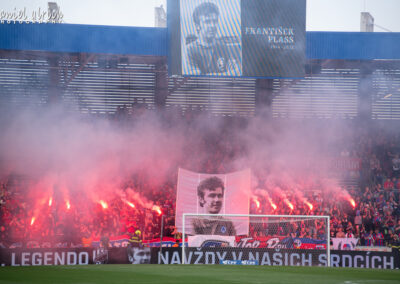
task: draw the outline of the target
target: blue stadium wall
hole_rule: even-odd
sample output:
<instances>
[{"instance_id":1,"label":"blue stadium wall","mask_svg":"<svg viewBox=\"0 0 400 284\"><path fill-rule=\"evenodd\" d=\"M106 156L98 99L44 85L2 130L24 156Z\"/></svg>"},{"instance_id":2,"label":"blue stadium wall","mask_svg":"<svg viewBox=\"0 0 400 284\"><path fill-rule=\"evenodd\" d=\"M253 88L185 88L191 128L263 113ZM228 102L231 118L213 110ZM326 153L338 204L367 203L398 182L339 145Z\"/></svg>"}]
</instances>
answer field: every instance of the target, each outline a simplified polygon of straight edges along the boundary
<instances>
[{"instance_id":1,"label":"blue stadium wall","mask_svg":"<svg viewBox=\"0 0 400 284\"><path fill-rule=\"evenodd\" d=\"M145 105L152 110L157 105L180 108L184 111L192 109L208 111L216 115L253 116L257 106L264 104L271 105L273 118L356 118L365 110L371 119L400 120L400 33L318 32L307 32L306 56L308 60L305 77L300 80L280 78L262 80L251 78L167 77L168 29L160 28L97 26L62 24L6 24L0 24L0 107L12 106L41 105L60 100L64 104L83 113L113 114L121 107L133 107L133 103Z\"/></svg>"},{"instance_id":2,"label":"blue stadium wall","mask_svg":"<svg viewBox=\"0 0 400 284\"><path fill-rule=\"evenodd\" d=\"M12 24L0 24L0 49L11 50L90 53L117 54L160 56L167 56L168 38L166 28L122 27L61 24ZM350 32L307 32L307 44L306 55L308 59L332 59L355 60L390 59L400 59L400 53L398 48L400 44L400 33L372 33Z\"/></svg>"}]
</instances>

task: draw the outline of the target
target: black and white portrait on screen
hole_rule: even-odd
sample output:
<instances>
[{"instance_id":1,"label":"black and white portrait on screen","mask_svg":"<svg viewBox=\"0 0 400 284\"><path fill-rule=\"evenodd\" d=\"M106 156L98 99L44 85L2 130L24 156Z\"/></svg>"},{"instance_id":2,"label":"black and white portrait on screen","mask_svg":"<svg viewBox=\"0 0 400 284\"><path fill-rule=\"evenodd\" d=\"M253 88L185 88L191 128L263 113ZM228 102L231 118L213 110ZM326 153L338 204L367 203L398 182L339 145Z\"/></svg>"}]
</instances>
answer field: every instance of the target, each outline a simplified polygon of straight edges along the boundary
<instances>
[{"instance_id":1,"label":"black and white portrait on screen","mask_svg":"<svg viewBox=\"0 0 400 284\"><path fill-rule=\"evenodd\" d=\"M186 1L181 1L181 38L182 60L182 75L209 75L232 76L242 76L242 70L241 32L240 17L240 0L227 2L224 0L190 0Z\"/></svg>"}]
</instances>

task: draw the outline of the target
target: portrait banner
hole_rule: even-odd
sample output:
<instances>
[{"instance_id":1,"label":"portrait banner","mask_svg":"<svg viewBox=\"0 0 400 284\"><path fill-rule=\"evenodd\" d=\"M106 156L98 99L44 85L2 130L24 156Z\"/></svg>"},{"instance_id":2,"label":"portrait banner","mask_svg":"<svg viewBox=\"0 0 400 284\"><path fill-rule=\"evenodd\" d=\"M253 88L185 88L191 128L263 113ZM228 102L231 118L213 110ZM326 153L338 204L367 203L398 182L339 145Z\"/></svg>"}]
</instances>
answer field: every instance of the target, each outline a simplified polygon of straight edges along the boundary
<instances>
[{"instance_id":1,"label":"portrait banner","mask_svg":"<svg viewBox=\"0 0 400 284\"><path fill-rule=\"evenodd\" d=\"M205 214L249 214L249 204L251 180L251 174L250 169L238 172L226 174L207 174L191 172L183 169L179 169L178 178L176 208L176 227L181 233L183 228L182 219L184 213ZM185 234L194 235L200 234L205 235L243 235L248 234L249 226L249 222L248 217L234 218L217 217L191 217L193 220L185 220ZM204 231L200 231L195 228L199 224L204 226Z\"/></svg>"}]
</instances>

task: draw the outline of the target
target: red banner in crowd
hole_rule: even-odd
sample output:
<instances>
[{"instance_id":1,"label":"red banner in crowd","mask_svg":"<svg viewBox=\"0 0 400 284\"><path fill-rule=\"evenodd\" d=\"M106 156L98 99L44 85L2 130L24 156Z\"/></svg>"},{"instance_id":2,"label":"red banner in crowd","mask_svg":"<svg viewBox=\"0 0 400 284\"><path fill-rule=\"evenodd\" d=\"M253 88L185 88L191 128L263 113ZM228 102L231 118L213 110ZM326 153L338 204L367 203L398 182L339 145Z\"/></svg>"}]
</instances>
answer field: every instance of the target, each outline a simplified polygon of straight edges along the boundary
<instances>
[{"instance_id":1,"label":"red banner in crowd","mask_svg":"<svg viewBox=\"0 0 400 284\"><path fill-rule=\"evenodd\" d=\"M278 236L276 237L270 236L266 237L259 237L255 238L249 237L236 237L236 246L242 248L285 248L290 249L288 248L303 249L326 249L326 240L319 240L307 238L297 238Z\"/></svg>"}]
</instances>

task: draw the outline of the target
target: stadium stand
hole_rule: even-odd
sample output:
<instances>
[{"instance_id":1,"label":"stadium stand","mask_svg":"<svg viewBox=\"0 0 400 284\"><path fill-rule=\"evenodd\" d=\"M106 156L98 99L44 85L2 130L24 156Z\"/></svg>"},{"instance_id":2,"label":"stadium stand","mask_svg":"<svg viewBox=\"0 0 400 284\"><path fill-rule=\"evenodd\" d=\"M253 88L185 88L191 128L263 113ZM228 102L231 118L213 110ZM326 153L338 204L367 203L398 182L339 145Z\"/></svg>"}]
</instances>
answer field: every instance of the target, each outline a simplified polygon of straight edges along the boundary
<instances>
[{"instance_id":1,"label":"stadium stand","mask_svg":"<svg viewBox=\"0 0 400 284\"><path fill-rule=\"evenodd\" d=\"M144 172L135 172L120 186L119 191L136 193L144 201L133 208L116 195L110 197L107 211L99 204L93 206L91 214L84 214L78 209L86 206L87 198L80 196L71 197L71 212L66 214L60 197L55 196L54 205L41 214L41 220L31 220L34 204L27 199L27 189L35 177L22 176L18 173L2 173L0 185L0 244L5 247L14 246L66 246L86 246L106 235L130 234L140 227L146 241L163 236L180 238L175 226L175 213L177 168L182 167L206 173L225 173L234 170L232 161L246 154L248 145L236 135L253 120L263 116L261 110L267 107L272 110L265 119L276 121L291 119L312 119L323 125L340 118L352 126L354 133L335 144L336 158L344 157L361 161L359 170L352 174L340 177L338 182L355 199L355 206L332 198L312 182L304 196L313 203L313 209L299 202L292 211L285 206L283 198L278 195L272 197L278 208L274 213L288 215L331 215L331 237L355 236L362 246L400 246L400 172L399 168L400 140L398 129L384 130L382 123L389 125L400 118L400 97L399 54L392 47L399 46L400 34L338 33L307 33L307 55L308 73L303 79L208 78L168 77L166 53L166 29L130 28L110 28L73 25L1 25L0 32L7 40L0 42L0 103L5 108L12 106L21 110L28 107L39 108L55 102L60 103L90 119L102 118L118 126L127 127L146 115L157 116L167 129L178 126L186 132L202 131L195 121L206 116L210 125L216 116L221 118L221 129L204 133L201 142L191 138L185 145L208 153L206 158L198 160L194 154L181 161L170 165L168 179L155 182ZM320 234L321 226L317 223L297 228L278 228L279 234L309 237ZM257 196L261 206L251 203L251 214L271 212L272 208L264 196ZM258 180L262 182L268 169L254 171ZM124 45L114 46L113 42L124 35L127 40ZM161 213L144 205L147 201L161 208ZM51 36L41 42L35 35L45 33ZM29 33L32 40L17 42L11 38L24 38ZM293 188L282 183L288 196L292 195ZM110 38L106 43L100 42L103 37ZM309 181L297 180L298 185ZM4 169L7 161L1 160ZM362 123L366 116L368 123ZM268 235L267 227L263 235Z\"/></svg>"}]
</instances>

